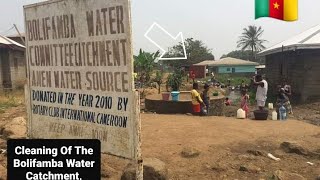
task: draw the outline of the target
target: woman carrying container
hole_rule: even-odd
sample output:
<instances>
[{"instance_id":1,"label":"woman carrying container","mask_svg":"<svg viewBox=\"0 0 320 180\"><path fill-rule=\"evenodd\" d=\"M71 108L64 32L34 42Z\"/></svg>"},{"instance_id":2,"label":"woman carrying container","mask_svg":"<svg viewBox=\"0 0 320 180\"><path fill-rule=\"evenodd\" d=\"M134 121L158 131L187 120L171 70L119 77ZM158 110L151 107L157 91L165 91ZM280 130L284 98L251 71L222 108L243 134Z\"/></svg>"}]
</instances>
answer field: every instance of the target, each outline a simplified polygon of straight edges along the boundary
<instances>
[{"instance_id":1,"label":"woman carrying container","mask_svg":"<svg viewBox=\"0 0 320 180\"><path fill-rule=\"evenodd\" d=\"M198 91L199 88L198 83L193 83L193 88L191 92L192 102L192 108L193 112L191 112L195 115L201 115L201 105L203 105L203 107L207 107L206 106L203 101Z\"/></svg>"}]
</instances>

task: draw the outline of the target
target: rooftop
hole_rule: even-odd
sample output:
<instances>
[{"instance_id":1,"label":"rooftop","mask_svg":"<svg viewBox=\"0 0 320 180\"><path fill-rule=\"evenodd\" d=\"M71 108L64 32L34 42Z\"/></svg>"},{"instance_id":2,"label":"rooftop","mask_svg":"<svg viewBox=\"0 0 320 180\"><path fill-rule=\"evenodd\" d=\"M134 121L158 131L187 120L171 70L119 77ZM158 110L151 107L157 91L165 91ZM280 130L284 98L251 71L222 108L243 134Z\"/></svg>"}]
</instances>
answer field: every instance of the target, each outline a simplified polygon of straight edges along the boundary
<instances>
[{"instance_id":1,"label":"rooftop","mask_svg":"<svg viewBox=\"0 0 320 180\"><path fill-rule=\"evenodd\" d=\"M250 65L255 66L259 65L258 63L250 61L243 60L229 57L227 57L222 59L214 61L212 60L207 60L193 65L198 66L233 66L237 65L239 66Z\"/></svg>"},{"instance_id":2,"label":"rooftop","mask_svg":"<svg viewBox=\"0 0 320 180\"><path fill-rule=\"evenodd\" d=\"M4 36L0 35L0 48L6 48L20 50L25 48L25 46L18 43Z\"/></svg>"},{"instance_id":3,"label":"rooftop","mask_svg":"<svg viewBox=\"0 0 320 180\"><path fill-rule=\"evenodd\" d=\"M299 34L279 43L264 50L259 53L260 56L263 56L280 52L284 51L288 51L300 49L320 49L320 24L318 25L313 27Z\"/></svg>"},{"instance_id":4,"label":"rooftop","mask_svg":"<svg viewBox=\"0 0 320 180\"><path fill-rule=\"evenodd\" d=\"M5 36L9 38L20 37L20 35L18 34L13 34L11 35ZM22 37L25 37L25 33L20 33Z\"/></svg>"}]
</instances>

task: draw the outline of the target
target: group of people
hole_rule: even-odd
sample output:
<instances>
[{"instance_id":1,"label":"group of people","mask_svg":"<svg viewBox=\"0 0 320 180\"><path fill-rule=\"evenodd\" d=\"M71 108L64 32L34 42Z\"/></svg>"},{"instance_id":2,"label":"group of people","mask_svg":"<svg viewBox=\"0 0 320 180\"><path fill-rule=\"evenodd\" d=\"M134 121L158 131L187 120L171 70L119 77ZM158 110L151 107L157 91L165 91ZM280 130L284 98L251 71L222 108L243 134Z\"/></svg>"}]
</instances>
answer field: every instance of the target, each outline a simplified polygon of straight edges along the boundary
<instances>
[{"instance_id":1,"label":"group of people","mask_svg":"<svg viewBox=\"0 0 320 180\"><path fill-rule=\"evenodd\" d=\"M293 114L292 107L290 102L290 98L289 98L292 94L291 90L291 86L287 83L286 79L283 79L282 84L278 86L279 94L278 92L277 103L277 108L278 110L280 106L284 106L289 114Z\"/></svg>"},{"instance_id":2,"label":"group of people","mask_svg":"<svg viewBox=\"0 0 320 180\"><path fill-rule=\"evenodd\" d=\"M202 93L201 94L198 92L199 86L199 84L195 82L194 84L193 82L193 88L191 92L192 102L192 110L194 115L205 115L208 113L209 109L210 102L209 91L209 87L211 87L207 84L204 85L204 89Z\"/></svg>"},{"instance_id":3,"label":"group of people","mask_svg":"<svg viewBox=\"0 0 320 180\"><path fill-rule=\"evenodd\" d=\"M205 115L208 113L210 104L209 91L209 85L207 84L204 85L204 89L202 93L198 93L199 85L197 82L193 83L193 88L191 92L192 102L192 109L194 115ZM252 85L256 86L257 90L256 91L256 102L260 111L264 110L266 104L268 89L268 83L262 76L258 74L252 78ZM288 114L293 114L292 109L289 98L291 94L291 86L287 84L285 80L278 86L279 90L277 101L277 109L283 105L287 110ZM243 80L240 86L241 96L241 101L240 106L246 113L246 117L248 117L249 111L249 100L250 98L248 92L249 85L245 84ZM225 100L225 105L227 106L231 105L231 101L227 97Z\"/></svg>"},{"instance_id":4,"label":"group of people","mask_svg":"<svg viewBox=\"0 0 320 180\"><path fill-rule=\"evenodd\" d=\"M289 114L293 114L293 113L290 101L291 91L291 86L287 83L286 79L283 79L281 85L278 85L278 92L276 104L277 105L276 109L278 110L280 106L284 106ZM257 75L253 80L254 85L257 85L256 99L259 109L262 110L264 109L267 97L268 88L268 84L266 80L263 79L261 75Z\"/></svg>"},{"instance_id":5,"label":"group of people","mask_svg":"<svg viewBox=\"0 0 320 180\"><path fill-rule=\"evenodd\" d=\"M289 114L293 114L292 108L291 105L289 98L290 95L291 97L291 86L286 83L288 82L284 79L283 78L281 85L278 85L278 92L276 104L276 110L278 111L280 107L280 106L284 106ZM252 80L253 80L253 85L257 85L256 98L257 105L261 111L264 110L265 104L266 104L268 89L268 84L266 80L260 75L256 75Z\"/></svg>"}]
</instances>

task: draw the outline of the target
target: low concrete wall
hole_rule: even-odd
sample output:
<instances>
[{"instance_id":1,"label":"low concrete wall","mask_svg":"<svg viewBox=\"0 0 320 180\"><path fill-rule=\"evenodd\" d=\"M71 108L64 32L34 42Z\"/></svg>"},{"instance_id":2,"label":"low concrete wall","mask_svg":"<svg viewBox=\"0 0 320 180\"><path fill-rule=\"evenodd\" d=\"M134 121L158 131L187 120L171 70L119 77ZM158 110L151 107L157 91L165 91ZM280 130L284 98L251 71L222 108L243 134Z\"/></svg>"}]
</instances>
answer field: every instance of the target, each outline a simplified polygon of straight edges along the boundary
<instances>
[{"instance_id":1,"label":"low concrete wall","mask_svg":"<svg viewBox=\"0 0 320 180\"><path fill-rule=\"evenodd\" d=\"M155 112L161 114L182 114L191 113L192 109L191 96L189 100L187 99L183 99L180 101L171 101L173 100L166 101L162 100L162 97L160 93L160 95L156 94L157 95L150 95L145 98L145 107L147 111L150 111ZM210 99L210 106L209 110L208 115L217 116L223 116L224 108L224 101L225 97L221 95L220 96L212 97ZM190 92L183 92L181 96L183 97L190 96Z\"/></svg>"},{"instance_id":2,"label":"low concrete wall","mask_svg":"<svg viewBox=\"0 0 320 180\"><path fill-rule=\"evenodd\" d=\"M155 112L161 114L182 114L191 113L192 111L192 106L191 101L177 101L179 102L173 101L156 100L148 99L146 96L145 102L145 106L146 110Z\"/></svg>"},{"instance_id":3,"label":"low concrete wall","mask_svg":"<svg viewBox=\"0 0 320 180\"><path fill-rule=\"evenodd\" d=\"M219 97L210 99L210 105L208 115L215 116L224 116L224 112L225 104L224 105L225 97L223 96L217 96Z\"/></svg>"}]
</instances>

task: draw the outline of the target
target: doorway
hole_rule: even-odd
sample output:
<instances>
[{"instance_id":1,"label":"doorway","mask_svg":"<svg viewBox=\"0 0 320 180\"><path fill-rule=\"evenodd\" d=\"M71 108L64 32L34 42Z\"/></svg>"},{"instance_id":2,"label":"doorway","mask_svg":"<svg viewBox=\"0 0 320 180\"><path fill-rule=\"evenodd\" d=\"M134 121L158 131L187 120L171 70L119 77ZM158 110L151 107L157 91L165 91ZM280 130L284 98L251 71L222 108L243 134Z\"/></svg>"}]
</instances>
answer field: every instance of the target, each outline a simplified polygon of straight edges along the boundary
<instances>
[{"instance_id":1,"label":"doorway","mask_svg":"<svg viewBox=\"0 0 320 180\"><path fill-rule=\"evenodd\" d=\"M2 81L0 83L2 83L4 89L11 89L12 87L11 74L10 69L9 52L4 50L0 50L0 55L1 73Z\"/></svg>"}]
</instances>

